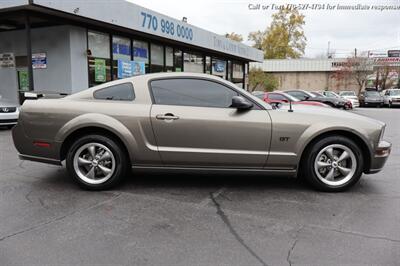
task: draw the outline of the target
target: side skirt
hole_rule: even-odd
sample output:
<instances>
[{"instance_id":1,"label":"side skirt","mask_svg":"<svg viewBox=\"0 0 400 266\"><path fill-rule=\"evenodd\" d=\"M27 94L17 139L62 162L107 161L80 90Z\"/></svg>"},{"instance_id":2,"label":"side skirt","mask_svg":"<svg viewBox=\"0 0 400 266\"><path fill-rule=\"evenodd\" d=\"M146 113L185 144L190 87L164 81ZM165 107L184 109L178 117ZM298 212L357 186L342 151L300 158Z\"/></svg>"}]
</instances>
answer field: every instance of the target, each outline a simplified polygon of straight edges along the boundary
<instances>
[{"instance_id":1,"label":"side skirt","mask_svg":"<svg viewBox=\"0 0 400 266\"><path fill-rule=\"evenodd\" d=\"M220 168L198 167L179 167L157 166L143 166L133 165L132 168L133 171L139 171L144 170L142 171L161 172L174 172L172 173L181 172L187 172L191 173L195 172L206 173L214 173L216 172L222 174L230 174L234 173L239 174L260 174L273 176L277 176L296 177L297 173L296 169L265 169L231 168Z\"/></svg>"}]
</instances>

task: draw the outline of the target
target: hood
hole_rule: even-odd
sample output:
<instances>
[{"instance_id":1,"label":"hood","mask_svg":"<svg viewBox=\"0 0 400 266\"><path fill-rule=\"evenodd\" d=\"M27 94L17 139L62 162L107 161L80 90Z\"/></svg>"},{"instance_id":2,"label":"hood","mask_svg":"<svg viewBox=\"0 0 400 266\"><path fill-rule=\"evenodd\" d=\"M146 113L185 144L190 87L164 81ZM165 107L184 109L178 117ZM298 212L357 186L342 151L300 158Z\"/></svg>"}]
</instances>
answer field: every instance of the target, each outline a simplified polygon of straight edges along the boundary
<instances>
[{"instance_id":1,"label":"hood","mask_svg":"<svg viewBox=\"0 0 400 266\"><path fill-rule=\"evenodd\" d=\"M346 99L358 100L358 97L356 96L341 96Z\"/></svg>"},{"instance_id":2,"label":"hood","mask_svg":"<svg viewBox=\"0 0 400 266\"><path fill-rule=\"evenodd\" d=\"M384 126L385 123L375 119L349 111L340 110L335 108L329 108L317 106L296 104L291 106L294 112L301 112L302 114L306 114L312 117L317 116L321 117L325 117L333 119L340 121L350 121L352 120L363 121L371 124L371 126L375 125ZM284 104L278 109L285 110L289 110L289 104Z\"/></svg>"},{"instance_id":3,"label":"hood","mask_svg":"<svg viewBox=\"0 0 400 266\"><path fill-rule=\"evenodd\" d=\"M20 105L15 103L15 102L10 101L5 99L0 99L0 108L5 107L19 107Z\"/></svg>"}]
</instances>

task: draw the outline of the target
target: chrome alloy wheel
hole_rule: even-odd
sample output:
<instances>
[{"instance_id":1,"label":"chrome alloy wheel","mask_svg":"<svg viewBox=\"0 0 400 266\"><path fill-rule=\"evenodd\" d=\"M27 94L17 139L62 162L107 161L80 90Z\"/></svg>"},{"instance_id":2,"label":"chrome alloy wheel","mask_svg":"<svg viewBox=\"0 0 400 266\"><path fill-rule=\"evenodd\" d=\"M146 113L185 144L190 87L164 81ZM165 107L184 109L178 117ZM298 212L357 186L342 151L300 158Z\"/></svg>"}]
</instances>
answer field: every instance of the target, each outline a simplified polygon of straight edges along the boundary
<instances>
[{"instance_id":1,"label":"chrome alloy wheel","mask_svg":"<svg viewBox=\"0 0 400 266\"><path fill-rule=\"evenodd\" d=\"M317 155L315 160L314 167L315 173L319 179L319 180L328 185L333 186L339 186L344 184L348 182L354 175L356 171L357 167L357 163L355 155L353 151L347 147L343 145L339 144L333 144L323 148Z\"/></svg>"},{"instance_id":2,"label":"chrome alloy wheel","mask_svg":"<svg viewBox=\"0 0 400 266\"><path fill-rule=\"evenodd\" d=\"M116 166L116 161L114 156L110 149L102 144L98 143L87 143L79 148L76 152L74 156L73 163L74 169L79 178L85 182L94 185L103 183L107 181L114 174Z\"/></svg>"}]
</instances>

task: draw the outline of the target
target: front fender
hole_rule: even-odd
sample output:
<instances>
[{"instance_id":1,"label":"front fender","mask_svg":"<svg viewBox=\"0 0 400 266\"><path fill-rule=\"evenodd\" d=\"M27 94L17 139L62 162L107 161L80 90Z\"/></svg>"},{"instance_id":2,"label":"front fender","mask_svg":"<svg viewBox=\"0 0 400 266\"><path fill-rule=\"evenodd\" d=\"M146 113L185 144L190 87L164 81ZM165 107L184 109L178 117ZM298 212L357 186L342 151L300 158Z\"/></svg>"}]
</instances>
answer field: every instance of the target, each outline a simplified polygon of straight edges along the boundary
<instances>
[{"instance_id":1,"label":"front fender","mask_svg":"<svg viewBox=\"0 0 400 266\"><path fill-rule=\"evenodd\" d=\"M332 132L339 131L348 132L360 138L368 148L369 152L369 156L371 157L373 153L373 141L367 139L368 133L361 128L357 130L348 126L333 126L323 123L325 124L314 124L307 128L300 137L297 143L296 148L296 154L298 154L297 158L298 162L297 165L299 165L300 160L303 153L307 146L314 140L319 136Z\"/></svg>"},{"instance_id":2,"label":"front fender","mask_svg":"<svg viewBox=\"0 0 400 266\"><path fill-rule=\"evenodd\" d=\"M57 133L55 137L55 141L61 144L65 141L67 137L77 130L90 127L98 127L109 131L113 133L120 138L120 139L124 144L129 154L131 161L133 161L133 157L134 151L138 149L137 141L127 127L122 124L121 122L114 118L103 114L95 113L88 113L76 117L67 122Z\"/></svg>"}]
</instances>

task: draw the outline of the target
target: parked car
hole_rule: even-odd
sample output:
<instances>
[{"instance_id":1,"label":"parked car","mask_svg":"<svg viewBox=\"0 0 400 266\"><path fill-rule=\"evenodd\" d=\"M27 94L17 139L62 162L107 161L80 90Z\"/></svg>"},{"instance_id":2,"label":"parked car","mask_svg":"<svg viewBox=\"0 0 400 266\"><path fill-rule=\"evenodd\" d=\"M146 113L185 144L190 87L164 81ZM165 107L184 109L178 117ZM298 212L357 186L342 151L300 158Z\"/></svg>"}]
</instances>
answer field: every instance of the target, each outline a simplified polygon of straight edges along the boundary
<instances>
[{"instance_id":1,"label":"parked car","mask_svg":"<svg viewBox=\"0 0 400 266\"><path fill-rule=\"evenodd\" d=\"M385 124L376 120L355 114L316 106L295 105L291 108L287 105L275 108L230 82L211 75L190 73L154 73L105 83L60 99L48 99L26 100L21 109L19 121L12 131L14 143L21 159L36 161L60 165L64 161L71 177L85 189L97 190L110 188L122 180L131 167L138 169L217 171L259 172L268 175L286 175L295 176L299 173L316 188L325 191L342 191L356 184L362 174L376 173L382 169L390 153L391 144L383 140Z\"/></svg>"},{"instance_id":2,"label":"parked car","mask_svg":"<svg viewBox=\"0 0 400 266\"><path fill-rule=\"evenodd\" d=\"M339 99L345 102L345 104L344 109L349 110L349 109L353 109L353 105L351 101L350 100L340 96L340 95L332 91L321 91L320 94L326 97L330 97Z\"/></svg>"},{"instance_id":3,"label":"parked car","mask_svg":"<svg viewBox=\"0 0 400 266\"><path fill-rule=\"evenodd\" d=\"M362 107L369 106L382 107L384 104L384 100L382 96L380 95L378 91L370 90L366 91L361 92L359 99L360 105Z\"/></svg>"},{"instance_id":4,"label":"parked car","mask_svg":"<svg viewBox=\"0 0 400 266\"><path fill-rule=\"evenodd\" d=\"M390 89L386 90L383 96L384 101L384 105L389 106L387 107L400 106L400 89L398 88L394 89Z\"/></svg>"},{"instance_id":5,"label":"parked car","mask_svg":"<svg viewBox=\"0 0 400 266\"><path fill-rule=\"evenodd\" d=\"M253 94L257 97L270 104L273 103L287 103L292 102L292 104L300 104L318 106L325 107L329 107L329 106L325 104L320 102L310 101L301 101L298 99L286 93L282 92L274 91L276 92L253 92Z\"/></svg>"},{"instance_id":6,"label":"parked car","mask_svg":"<svg viewBox=\"0 0 400 266\"><path fill-rule=\"evenodd\" d=\"M351 101L353 108L359 107L360 106L358 98L355 92L353 91L341 91L340 93L339 91L339 96L340 96Z\"/></svg>"},{"instance_id":7,"label":"parked car","mask_svg":"<svg viewBox=\"0 0 400 266\"><path fill-rule=\"evenodd\" d=\"M16 104L9 100L3 99L0 95L0 126L4 126L8 128L12 128L17 122L19 114L19 104Z\"/></svg>"},{"instance_id":8,"label":"parked car","mask_svg":"<svg viewBox=\"0 0 400 266\"><path fill-rule=\"evenodd\" d=\"M286 90L284 92L292 96L297 98L302 101L314 101L321 102L332 107L345 109L346 107L346 101L336 98L322 96L314 95L310 92L302 90Z\"/></svg>"}]
</instances>

